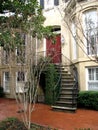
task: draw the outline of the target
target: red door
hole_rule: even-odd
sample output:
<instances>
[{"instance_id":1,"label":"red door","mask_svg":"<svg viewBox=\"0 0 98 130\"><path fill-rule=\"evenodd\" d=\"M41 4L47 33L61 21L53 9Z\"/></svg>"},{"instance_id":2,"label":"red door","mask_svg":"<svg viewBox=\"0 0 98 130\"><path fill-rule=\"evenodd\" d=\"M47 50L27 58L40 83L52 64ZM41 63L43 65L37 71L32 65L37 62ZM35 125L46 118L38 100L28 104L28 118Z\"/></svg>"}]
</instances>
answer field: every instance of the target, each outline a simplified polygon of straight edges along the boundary
<instances>
[{"instance_id":1,"label":"red door","mask_svg":"<svg viewBox=\"0 0 98 130\"><path fill-rule=\"evenodd\" d=\"M51 61L54 63L60 63L61 61L61 35L60 34L56 36L56 43L54 44L52 44L52 41L48 39L46 41L46 50L47 56L51 57Z\"/></svg>"}]
</instances>

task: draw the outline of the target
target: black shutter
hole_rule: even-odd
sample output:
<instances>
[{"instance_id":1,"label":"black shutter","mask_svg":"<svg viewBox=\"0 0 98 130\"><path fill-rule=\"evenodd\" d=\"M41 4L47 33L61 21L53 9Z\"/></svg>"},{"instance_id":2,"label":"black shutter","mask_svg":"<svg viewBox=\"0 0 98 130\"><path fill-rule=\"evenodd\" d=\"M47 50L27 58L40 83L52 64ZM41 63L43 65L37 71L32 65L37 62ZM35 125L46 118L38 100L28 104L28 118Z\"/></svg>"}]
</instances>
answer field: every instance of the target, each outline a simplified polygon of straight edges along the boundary
<instances>
[{"instance_id":1,"label":"black shutter","mask_svg":"<svg viewBox=\"0 0 98 130\"><path fill-rule=\"evenodd\" d=\"M59 0L54 0L54 5L57 5L55 6L59 5Z\"/></svg>"},{"instance_id":2,"label":"black shutter","mask_svg":"<svg viewBox=\"0 0 98 130\"><path fill-rule=\"evenodd\" d=\"M44 8L44 0L40 0L40 5L42 8L43 10Z\"/></svg>"}]
</instances>

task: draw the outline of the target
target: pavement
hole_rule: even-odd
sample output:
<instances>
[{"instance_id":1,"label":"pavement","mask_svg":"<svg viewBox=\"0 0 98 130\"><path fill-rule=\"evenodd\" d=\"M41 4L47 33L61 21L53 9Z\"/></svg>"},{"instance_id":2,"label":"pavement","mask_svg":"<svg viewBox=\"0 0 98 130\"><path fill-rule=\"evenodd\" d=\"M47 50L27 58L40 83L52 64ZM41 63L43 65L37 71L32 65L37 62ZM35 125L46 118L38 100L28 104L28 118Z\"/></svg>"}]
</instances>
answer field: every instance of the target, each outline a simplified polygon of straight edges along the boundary
<instances>
[{"instance_id":1,"label":"pavement","mask_svg":"<svg viewBox=\"0 0 98 130\"><path fill-rule=\"evenodd\" d=\"M49 126L53 128L58 128L58 130L98 130L98 111L90 110L81 109L77 109L76 113L61 112L53 111L51 107L51 106L43 104L36 103L35 106L34 111L32 113L32 117L31 119L33 123L35 123L46 126ZM19 115L22 114L18 112L19 110L19 109L15 100L10 99L0 98L0 121L6 118L7 117L18 117L20 119L21 116Z\"/></svg>"}]
</instances>

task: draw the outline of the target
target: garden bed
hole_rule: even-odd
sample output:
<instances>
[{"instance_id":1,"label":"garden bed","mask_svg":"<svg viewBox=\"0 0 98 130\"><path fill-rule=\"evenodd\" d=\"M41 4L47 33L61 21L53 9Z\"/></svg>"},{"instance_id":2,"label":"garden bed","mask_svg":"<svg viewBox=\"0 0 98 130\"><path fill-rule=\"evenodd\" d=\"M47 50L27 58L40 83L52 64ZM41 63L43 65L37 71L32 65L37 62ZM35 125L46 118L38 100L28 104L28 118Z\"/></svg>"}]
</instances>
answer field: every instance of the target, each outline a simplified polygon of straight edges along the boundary
<instances>
[{"instance_id":1,"label":"garden bed","mask_svg":"<svg viewBox=\"0 0 98 130\"><path fill-rule=\"evenodd\" d=\"M27 129L24 124L23 122L16 118L10 117L12 118L8 118L0 122L0 130L27 130ZM42 125L32 123L31 125L31 129L29 130L56 130L58 129L49 128L51 127L41 126Z\"/></svg>"}]
</instances>

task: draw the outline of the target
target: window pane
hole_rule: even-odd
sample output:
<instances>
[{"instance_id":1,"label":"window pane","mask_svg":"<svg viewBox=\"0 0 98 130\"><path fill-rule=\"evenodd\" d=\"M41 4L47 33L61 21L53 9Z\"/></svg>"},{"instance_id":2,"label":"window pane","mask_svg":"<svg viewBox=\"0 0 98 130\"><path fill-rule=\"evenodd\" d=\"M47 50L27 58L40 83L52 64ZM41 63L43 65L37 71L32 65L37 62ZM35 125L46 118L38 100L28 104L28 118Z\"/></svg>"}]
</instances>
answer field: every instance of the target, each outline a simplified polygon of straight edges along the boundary
<instances>
[{"instance_id":1,"label":"window pane","mask_svg":"<svg viewBox=\"0 0 98 130\"><path fill-rule=\"evenodd\" d=\"M43 10L44 8L44 0L40 0L40 5L42 8Z\"/></svg>"},{"instance_id":2,"label":"window pane","mask_svg":"<svg viewBox=\"0 0 98 130\"><path fill-rule=\"evenodd\" d=\"M4 90L5 92L9 92L10 90L10 77L9 72L4 72L4 80L3 78L4 86Z\"/></svg>"},{"instance_id":3,"label":"window pane","mask_svg":"<svg viewBox=\"0 0 98 130\"><path fill-rule=\"evenodd\" d=\"M98 68L96 68L96 80L98 80Z\"/></svg>"},{"instance_id":4,"label":"window pane","mask_svg":"<svg viewBox=\"0 0 98 130\"><path fill-rule=\"evenodd\" d=\"M20 70L17 75L17 81L25 81L25 76L24 72L20 72Z\"/></svg>"},{"instance_id":5,"label":"window pane","mask_svg":"<svg viewBox=\"0 0 98 130\"><path fill-rule=\"evenodd\" d=\"M59 5L59 0L54 0L54 5L57 5L55 6Z\"/></svg>"},{"instance_id":6,"label":"window pane","mask_svg":"<svg viewBox=\"0 0 98 130\"><path fill-rule=\"evenodd\" d=\"M94 69L88 69L89 79L90 80L94 80Z\"/></svg>"},{"instance_id":7,"label":"window pane","mask_svg":"<svg viewBox=\"0 0 98 130\"><path fill-rule=\"evenodd\" d=\"M9 72L5 72L5 81L9 81Z\"/></svg>"},{"instance_id":8,"label":"window pane","mask_svg":"<svg viewBox=\"0 0 98 130\"><path fill-rule=\"evenodd\" d=\"M97 90L98 92L98 82L88 82L88 90Z\"/></svg>"},{"instance_id":9,"label":"window pane","mask_svg":"<svg viewBox=\"0 0 98 130\"><path fill-rule=\"evenodd\" d=\"M97 44L97 29L98 31L97 26L97 18L98 20L97 11L95 10L89 10L84 13L84 18L85 28L84 26L85 30L87 45L87 54L90 55L98 53Z\"/></svg>"}]
</instances>

